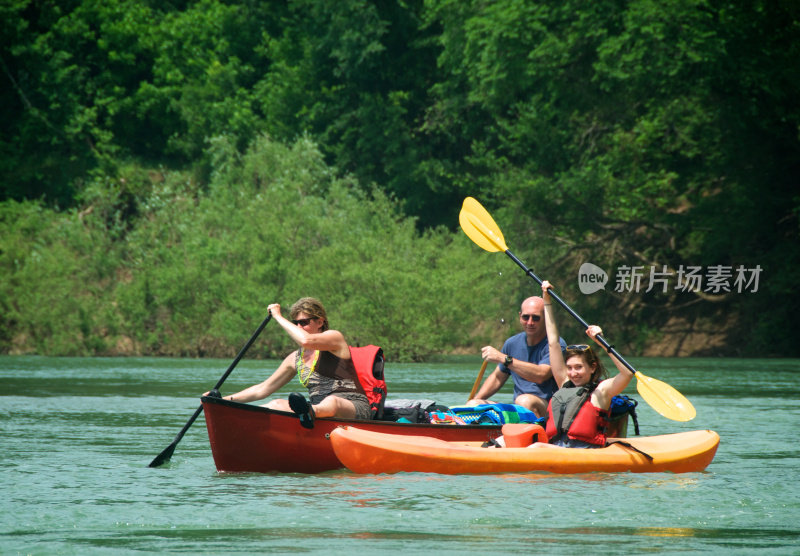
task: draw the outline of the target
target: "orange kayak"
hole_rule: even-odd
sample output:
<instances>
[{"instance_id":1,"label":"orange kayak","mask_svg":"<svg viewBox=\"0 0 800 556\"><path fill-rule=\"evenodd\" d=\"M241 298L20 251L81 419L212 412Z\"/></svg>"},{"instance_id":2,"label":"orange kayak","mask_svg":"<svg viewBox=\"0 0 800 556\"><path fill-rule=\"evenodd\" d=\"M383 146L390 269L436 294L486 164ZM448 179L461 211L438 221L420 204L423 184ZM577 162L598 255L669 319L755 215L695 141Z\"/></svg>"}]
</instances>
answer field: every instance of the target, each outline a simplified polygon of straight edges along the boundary
<instances>
[{"instance_id":1,"label":"orange kayak","mask_svg":"<svg viewBox=\"0 0 800 556\"><path fill-rule=\"evenodd\" d=\"M716 452L720 439L716 431L702 430L655 436L618 439L609 439L610 442L619 441L603 448L587 449L552 447L496 448L482 448L478 442L448 441L422 436L401 436L364 430L351 426L337 427L329 434L335 455L352 472L373 474L405 472L423 472L449 474L479 474L540 471L565 474L595 472L667 472L680 473L702 471L710 464Z\"/></svg>"}]
</instances>

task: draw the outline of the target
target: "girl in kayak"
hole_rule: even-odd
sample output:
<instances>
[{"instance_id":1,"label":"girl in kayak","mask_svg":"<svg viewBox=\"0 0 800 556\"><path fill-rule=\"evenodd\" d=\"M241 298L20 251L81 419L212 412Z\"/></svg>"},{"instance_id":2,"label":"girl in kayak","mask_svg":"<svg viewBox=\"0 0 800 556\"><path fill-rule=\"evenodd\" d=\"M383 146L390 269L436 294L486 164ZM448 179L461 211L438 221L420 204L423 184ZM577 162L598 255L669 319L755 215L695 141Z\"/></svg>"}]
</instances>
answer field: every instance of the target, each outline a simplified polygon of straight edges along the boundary
<instances>
[{"instance_id":1,"label":"girl in kayak","mask_svg":"<svg viewBox=\"0 0 800 556\"><path fill-rule=\"evenodd\" d=\"M347 342L341 332L330 329L325 309L319 301L310 297L304 297L295 302L290 309L290 320L281 315L281 306L277 303L267 306L272 317L300 347L285 358L274 373L265 381L223 398L244 403L266 398L288 383L296 376L308 390L311 403L302 395L293 391L287 399L275 399L264 405L268 408L283 411L293 411L298 414L304 427L313 428L314 417L335 417L351 419L371 419L372 415L368 399L358 379Z\"/></svg>"},{"instance_id":2,"label":"girl in kayak","mask_svg":"<svg viewBox=\"0 0 800 556\"><path fill-rule=\"evenodd\" d=\"M559 388L548 404L546 429L550 444L536 443L532 447L544 447L557 446L583 448L594 448L606 446L605 430L612 398L621 393L627 386L634 375L612 354L608 354L620 373L609 379L602 363L591 346L586 344L567 346L566 350L562 351L549 293L551 286L548 281L542 281L544 311L552 371ZM601 347L596 337L602 333L600 326L592 325L585 331Z\"/></svg>"}]
</instances>

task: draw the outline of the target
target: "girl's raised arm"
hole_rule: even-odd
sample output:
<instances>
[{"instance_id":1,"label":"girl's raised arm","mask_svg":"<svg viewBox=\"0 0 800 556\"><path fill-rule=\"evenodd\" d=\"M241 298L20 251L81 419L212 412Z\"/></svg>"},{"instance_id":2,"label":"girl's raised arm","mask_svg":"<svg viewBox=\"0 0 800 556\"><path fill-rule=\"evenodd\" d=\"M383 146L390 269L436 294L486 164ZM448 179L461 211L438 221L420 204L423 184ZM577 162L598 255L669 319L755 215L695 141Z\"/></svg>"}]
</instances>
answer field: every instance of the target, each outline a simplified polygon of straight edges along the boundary
<instances>
[{"instance_id":1,"label":"girl's raised arm","mask_svg":"<svg viewBox=\"0 0 800 556\"><path fill-rule=\"evenodd\" d=\"M549 294L549 290L552 286L546 279L542 283L542 297L544 301L544 317L547 334L550 359L550 364L553 376L559 388L567 381L566 367L560 342L558 329L553 314L551 298Z\"/></svg>"}]
</instances>

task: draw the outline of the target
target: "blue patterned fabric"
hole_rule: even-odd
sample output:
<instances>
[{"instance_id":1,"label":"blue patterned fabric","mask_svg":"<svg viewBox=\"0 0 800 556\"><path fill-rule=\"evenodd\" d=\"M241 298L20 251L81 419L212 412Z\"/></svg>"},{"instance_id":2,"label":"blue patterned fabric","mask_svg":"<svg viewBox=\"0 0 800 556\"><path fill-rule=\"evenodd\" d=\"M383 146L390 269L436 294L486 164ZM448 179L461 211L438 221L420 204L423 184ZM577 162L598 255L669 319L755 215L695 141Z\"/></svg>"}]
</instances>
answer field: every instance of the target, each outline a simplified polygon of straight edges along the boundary
<instances>
[{"instance_id":1,"label":"blue patterned fabric","mask_svg":"<svg viewBox=\"0 0 800 556\"><path fill-rule=\"evenodd\" d=\"M537 417L534 413L522 406L514 404L495 403L497 404L484 404L471 407L459 407L451 408L451 411L462 419L468 424L487 424L526 423L543 424L546 419Z\"/></svg>"}]
</instances>

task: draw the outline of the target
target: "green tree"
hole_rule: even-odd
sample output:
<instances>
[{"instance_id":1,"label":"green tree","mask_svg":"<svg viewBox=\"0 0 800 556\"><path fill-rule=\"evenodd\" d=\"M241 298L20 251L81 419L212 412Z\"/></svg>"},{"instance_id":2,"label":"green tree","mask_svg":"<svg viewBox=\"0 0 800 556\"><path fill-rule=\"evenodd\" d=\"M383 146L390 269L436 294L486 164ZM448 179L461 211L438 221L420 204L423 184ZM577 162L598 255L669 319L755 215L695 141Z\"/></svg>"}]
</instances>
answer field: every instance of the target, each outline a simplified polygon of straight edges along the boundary
<instances>
[{"instance_id":1,"label":"green tree","mask_svg":"<svg viewBox=\"0 0 800 556\"><path fill-rule=\"evenodd\" d=\"M188 167L197 166L208 138L221 133L236 135L242 148L260 131L263 120L252 105L253 85L267 64L255 50L263 33L274 32L284 2L223 2L215 0L154 6L143 0L122 0L43 3L18 0L2 7L4 39L0 53L4 75L11 87L3 88L4 121L10 122L8 132L0 139L2 198L44 198L50 205L71 206L94 172L113 174L119 164L132 157L149 164Z\"/></svg>"},{"instance_id":2,"label":"green tree","mask_svg":"<svg viewBox=\"0 0 800 556\"><path fill-rule=\"evenodd\" d=\"M430 202L439 198L418 166L430 153L428 146L418 140L416 131L428 103L427 91L435 72L435 45L431 42L432 32L421 25L422 2L344 0L339 2L320 2L303 0L290 3L290 14L284 33L265 44L266 56L275 62L258 87L263 111L267 116L269 132L279 139L293 139L298 132L308 132L318 141L329 162L341 171L354 174L365 187L374 182L404 202L407 212L420 218L423 226L442 223L441 206Z\"/></svg>"},{"instance_id":3,"label":"green tree","mask_svg":"<svg viewBox=\"0 0 800 556\"><path fill-rule=\"evenodd\" d=\"M420 233L412 220L403 217L396 203L377 189L368 194L353 180L337 178L312 142L302 138L289 147L261 135L242 156L225 137L212 141L215 171L207 193L187 188L178 174L169 174L153 189L135 229L126 234L125 257L113 295L119 311L120 334L136 353L190 355L232 355L244 328L261 316L270 301L287 305L303 295L317 296L330 308L331 318L354 344L377 343L395 360L421 359L446 349L470 345L477 337L486 341L495 331L485 323L499 308L506 310L509 291L492 265L476 261L470 241L443 229ZM267 335L254 349L253 355L278 356L291 347L284 334ZM485 287L472 287L480 279Z\"/></svg>"},{"instance_id":4,"label":"green tree","mask_svg":"<svg viewBox=\"0 0 800 556\"><path fill-rule=\"evenodd\" d=\"M598 316L610 312L643 318L657 327L678 312L750 321L759 304L775 305L785 322L796 322L797 295L787 297L784 264L797 265L790 243L797 243L797 196L793 189L798 180L798 111L791 92L798 89L797 60L798 9L791 5L764 2L727 4L697 0L666 4L643 1L598 3L548 2L466 3L445 1L433 3L429 23L442 25L441 82L434 87L437 111L426 127L442 142L463 134L473 139L466 153L439 161L441 168L455 168L453 185L465 192L477 189L490 206L501 206L516 240L536 251L553 239L570 247L565 259L555 249L549 254L560 274L574 274L580 261L590 259L609 264L666 265L673 270L682 265L761 265L774 282L758 296L699 296L696 312L690 313L675 294L640 296L606 295L595 307ZM749 329L734 341L769 354L791 349L788 344L779 347L770 339L781 334L773 319L754 336ZM629 336L635 336L640 318L630 318ZM471 129L464 125L484 126L483 136Z\"/></svg>"},{"instance_id":5,"label":"green tree","mask_svg":"<svg viewBox=\"0 0 800 556\"><path fill-rule=\"evenodd\" d=\"M107 353L114 347L107 342L117 334L117 322L107 288L114 280L120 256L103 230L96 229L77 212L57 213L34 201L25 202L7 201L0 204L0 271L3 276L0 286L0 350L6 353L29 352L64 355L87 355Z\"/></svg>"},{"instance_id":6,"label":"green tree","mask_svg":"<svg viewBox=\"0 0 800 556\"><path fill-rule=\"evenodd\" d=\"M763 267L762 290L756 295L688 295L673 291L634 296L610 292L588 299L568 290L562 293L598 320L612 313L629 326L624 335L643 342L674 319L715 328L718 321L730 322L727 343L753 353L796 353L785 327L796 324L800 303L792 285L797 261L800 160L797 63L800 8L789 2L686 0L668 3L640 0L479 2L472 0L290 1L214 0L156 3L140 0L41 2L10 0L0 5L0 67L6 87L0 89L6 132L0 140L0 199L43 199L44 206L78 212L94 234L105 234L111 248L136 246L147 237L183 244L185 229L194 229L195 207L213 196L241 194L240 181L258 195L273 194L274 171L305 173L300 200L331 206L330 189L378 211L396 207L432 236L415 245L451 246L436 226L455 228L462 197L475 195L494 212L519 254L547 269L550 278L574 275L581 261L592 260L610 268L625 264L679 269L682 265ZM143 350L173 350L185 340L168 316L211 306L170 284L210 279L188 261L194 252L216 261L223 248L211 237L185 253L180 265L168 251L152 261L176 273L166 279L155 273L140 281L126 268L131 315L150 318ZM275 153L286 148L299 158L290 166L278 164ZM327 244L333 253L356 258L358 252ZM520 279L512 299L530 291L531 284ZM300 146L307 140L318 146L320 155ZM25 202L7 214L28 214ZM769 317L753 318L766 305ZM10 236L23 237L8 223Z\"/></svg>"}]
</instances>

